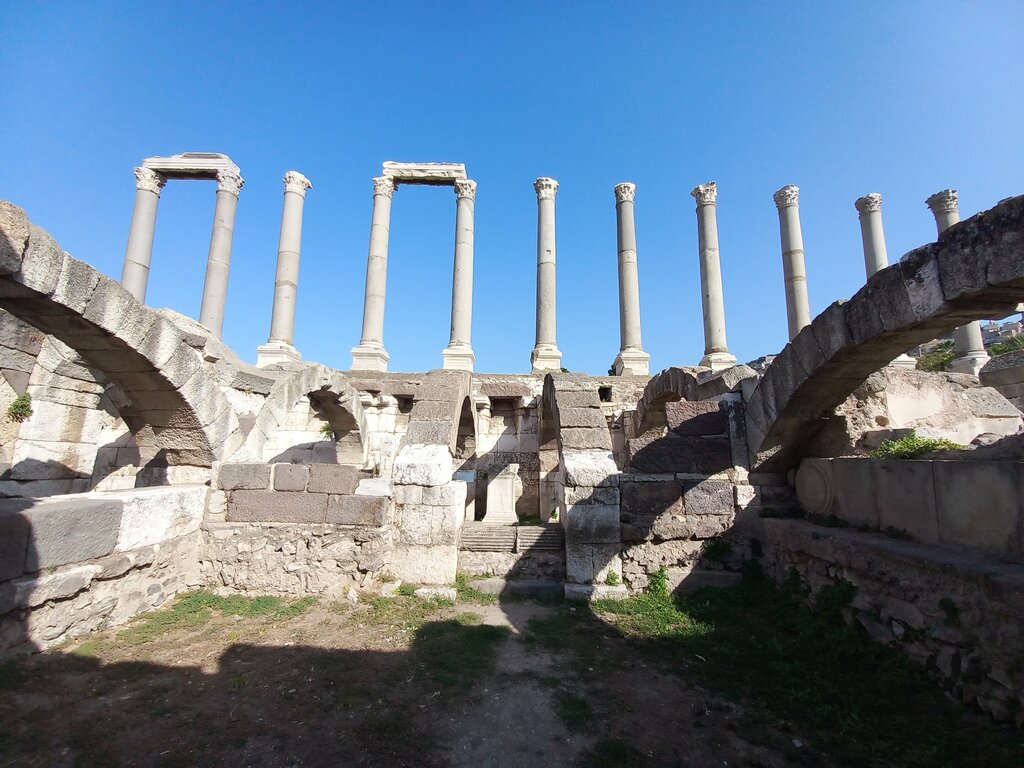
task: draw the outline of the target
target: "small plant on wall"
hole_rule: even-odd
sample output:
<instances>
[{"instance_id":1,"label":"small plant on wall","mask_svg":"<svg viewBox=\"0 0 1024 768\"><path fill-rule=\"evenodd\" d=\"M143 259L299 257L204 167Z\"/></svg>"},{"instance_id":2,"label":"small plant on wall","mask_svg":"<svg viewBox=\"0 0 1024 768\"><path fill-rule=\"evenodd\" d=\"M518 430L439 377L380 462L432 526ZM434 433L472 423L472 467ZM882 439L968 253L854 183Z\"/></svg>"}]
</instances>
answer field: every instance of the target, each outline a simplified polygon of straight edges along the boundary
<instances>
[{"instance_id":1,"label":"small plant on wall","mask_svg":"<svg viewBox=\"0 0 1024 768\"><path fill-rule=\"evenodd\" d=\"M323 423L320 428L320 435L326 439L334 439L334 431L332 425L329 423Z\"/></svg>"},{"instance_id":2,"label":"small plant on wall","mask_svg":"<svg viewBox=\"0 0 1024 768\"><path fill-rule=\"evenodd\" d=\"M33 414L31 397L27 392L16 397L9 406L7 410L7 417L12 421L20 423L28 419Z\"/></svg>"}]
</instances>

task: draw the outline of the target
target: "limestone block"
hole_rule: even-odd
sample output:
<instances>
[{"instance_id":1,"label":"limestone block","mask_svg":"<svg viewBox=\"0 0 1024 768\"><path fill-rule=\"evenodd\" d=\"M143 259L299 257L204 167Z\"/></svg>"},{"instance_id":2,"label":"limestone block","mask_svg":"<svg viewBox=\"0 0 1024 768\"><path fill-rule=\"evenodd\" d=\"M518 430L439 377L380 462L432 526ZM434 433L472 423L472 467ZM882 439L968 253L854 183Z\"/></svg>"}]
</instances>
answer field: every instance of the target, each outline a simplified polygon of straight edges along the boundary
<instances>
[{"instance_id":1,"label":"limestone block","mask_svg":"<svg viewBox=\"0 0 1024 768\"><path fill-rule=\"evenodd\" d=\"M453 424L449 422L429 421L415 422L410 424L406 434L406 439L409 443L446 445L450 443L454 428Z\"/></svg>"},{"instance_id":2,"label":"limestone block","mask_svg":"<svg viewBox=\"0 0 1024 768\"><path fill-rule=\"evenodd\" d=\"M568 507L566 512L565 533L567 544L605 544L618 543L620 539L619 507L615 505L578 505Z\"/></svg>"},{"instance_id":3,"label":"limestone block","mask_svg":"<svg viewBox=\"0 0 1024 768\"><path fill-rule=\"evenodd\" d=\"M599 428L562 428L559 433L559 441L564 450L577 450L598 449L611 450L611 439L607 427Z\"/></svg>"},{"instance_id":4,"label":"limestone block","mask_svg":"<svg viewBox=\"0 0 1024 768\"><path fill-rule=\"evenodd\" d=\"M722 402L714 402L702 401L692 402L683 400L665 405L666 420L670 431L680 436L724 435L727 431L727 415Z\"/></svg>"},{"instance_id":5,"label":"limestone block","mask_svg":"<svg viewBox=\"0 0 1024 768\"><path fill-rule=\"evenodd\" d=\"M98 272L83 262L66 255L58 278L52 294L53 300L68 307L75 312L80 313L84 311L101 276Z\"/></svg>"},{"instance_id":6,"label":"limestone block","mask_svg":"<svg viewBox=\"0 0 1024 768\"><path fill-rule=\"evenodd\" d=\"M562 429L571 428L593 428L607 430L608 426L607 420L599 408L589 407L566 407L559 409L558 418L559 424Z\"/></svg>"},{"instance_id":7,"label":"limestone block","mask_svg":"<svg viewBox=\"0 0 1024 768\"><path fill-rule=\"evenodd\" d=\"M564 481L566 485L601 487L618 485L620 474L611 453L604 451L564 451L562 457L564 468Z\"/></svg>"},{"instance_id":8,"label":"limestone block","mask_svg":"<svg viewBox=\"0 0 1024 768\"><path fill-rule=\"evenodd\" d=\"M830 513L855 526L865 525L873 529L879 528L878 495L875 487L871 460L855 458L838 458L831 460L834 486L833 491L833 505Z\"/></svg>"},{"instance_id":9,"label":"limestone block","mask_svg":"<svg viewBox=\"0 0 1024 768\"><path fill-rule=\"evenodd\" d=\"M100 571L100 566L90 564L66 569L36 578L24 578L11 583L15 588L15 601L17 605L33 608L53 600L65 600L86 589Z\"/></svg>"},{"instance_id":10,"label":"limestone block","mask_svg":"<svg viewBox=\"0 0 1024 768\"><path fill-rule=\"evenodd\" d=\"M424 488L421 486L403 486L401 485L394 488L394 499L397 504L412 505L420 505L423 501L423 494Z\"/></svg>"},{"instance_id":11,"label":"limestone block","mask_svg":"<svg viewBox=\"0 0 1024 768\"><path fill-rule=\"evenodd\" d=\"M563 408L590 408L599 409L601 404L599 397L597 392L592 390L570 391L563 391L559 390L557 394L556 399L559 410Z\"/></svg>"},{"instance_id":12,"label":"limestone block","mask_svg":"<svg viewBox=\"0 0 1024 768\"><path fill-rule=\"evenodd\" d=\"M465 497L465 482L453 482L443 486L427 487L422 489L421 503L426 505L443 506L451 506L456 503L458 499Z\"/></svg>"},{"instance_id":13,"label":"limestone block","mask_svg":"<svg viewBox=\"0 0 1024 768\"><path fill-rule=\"evenodd\" d=\"M25 559L30 536L29 520L19 511L31 505L29 501L4 500L0 505L0 582L21 576L25 571Z\"/></svg>"},{"instance_id":14,"label":"limestone block","mask_svg":"<svg viewBox=\"0 0 1024 768\"><path fill-rule=\"evenodd\" d=\"M355 495L383 496L392 497L394 494L394 486L391 480L384 478L364 478L359 481L355 491Z\"/></svg>"},{"instance_id":15,"label":"limestone block","mask_svg":"<svg viewBox=\"0 0 1024 768\"><path fill-rule=\"evenodd\" d=\"M454 546L397 546L391 555L388 570L397 578L405 582L421 584L450 584L454 583L458 565L458 549Z\"/></svg>"},{"instance_id":16,"label":"limestone block","mask_svg":"<svg viewBox=\"0 0 1024 768\"><path fill-rule=\"evenodd\" d=\"M124 505L116 551L126 551L153 545L198 531L206 508L207 490L205 485L142 488L126 491L90 494L93 499L116 499Z\"/></svg>"},{"instance_id":17,"label":"limestone block","mask_svg":"<svg viewBox=\"0 0 1024 768\"><path fill-rule=\"evenodd\" d=\"M370 526L378 527L385 524L390 514L391 499L385 497L358 495L332 495L328 499L325 522L330 524Z\"/></svg>"},{"instance_id":18,"label":"limestone block","mask_svg":"<svg viewBox=\"0 0 1024 768\"><path fill-rule=\"evenodd\" d=\"M262 463L225 463L220 466L219 473L219 487L224 491L245 490L264 490L270 488L271 465Z\"/></svg>"},{"instance_id":19,"label":"limestone block","mask_svg":"<svg viewBox=\"0 0 1024 768\"><path fill-rule=\"evenodd\" d=\"M357 467L348 465L322 464L315 464L310 466L307 490L313 493L325 493L343 495L349 495L354 493L359 482L359 471Z\"/></svg>"},{"instance_id":20,"label":"limestone block","mask_svg":"<svg viewBox=\"0 0 1024 768\"><path fill-rule=\"evenodd\" d=\"M684 483L684 509L688 519L697 516L725 516L734 514L734 496L731 483L726 480L703 480Z\"/></svg>"},{"instance_id":21,"label":"limestone block","mask_svg":"<svg viewBox=\"0 0 1024 768\"><path fill-rule=\"evenodd\" d=\"M0 201L0 274L10 275L18 272L21 267L23 257L29 245L30 233L30 224L24 210L7 201Z\"/></svg>"},{"instance_id":22,"label":"limestone block","mask_svg":"<svg viewBox=\"0 0 1024 768\"><path fill-rule=\"evenodd\" d=\"M832 469L833 465L831 460L816 458L804 458L801 463L795 477L795 487L798 500L802 508L813 515L826 516L832 513L835 482ZM751 483L756 475L751 473Z\"/></svg>"},{"instance_id":23,"label":"limestone block","mask_svg":"<svg viewBox=\"0 0 1024 768\"><path fill-rule=\"evenodd\" d=\"M272 491L239 490L231 492L228 502L227 521L232 522L277 522L300 523L322 523L325 518L328 498L327 494L293 493L280 493Z\"/></svg>"},{"instance_id":24,"label":"limestone block","mask_svg":"<svg viewBox=\"0 0 1024 768\"><path fill-rule=\"evenodd\" d=\"M566 504L572 505L581 504L598 504L605 505L620 503L620 489L612 486L595 488L584 486L572 486L565 488L564 496Z\"/></svg>"},{"instance_id":25,"label":"limestone block","mask_svg":"<svg viewBox=\"0 0 1024 768\"><path fill-rule=\"evenodd\" d=\"M310 471L309 466L301 464L289 464L279 463L272 466L272 482L274 491L297 492L305 491Z\"/></svg>"},{"instance_id":26,"label":"limestone block","mask_svg":"<svg viewBox=\"0 0 1024 768\"><path fill-rule=\"evenodd\" d=\"M621 571L621 562L619 556L620 544L566 544L566 580L571 583L584 584L604 581L609 571Z\"/></svg>"},{"instance_id":27,"label":"limestone block","mask_svg":"<svg viewBox=\"0 0 1024 768\"><path fill-rule=\"evenodd\" d=\"M122 517L122 501L78 497L41 502L22 512L28 522L30 539L25 557L25 572L30 573L67 564L81 562L109 554L115 546Z\"/></svg>"},{"instance_id":28,"label":"limestone block","mask_svg":"<svg viewBox=\"0 0 1024 768\"><path fill-rule=\"evenodd\" d=\"M403 447L394 461L392 472L393 480L396 484L432 486L441 486L451 481L454 469L453 459L447 445L410 444Z\"/></svg>"},{"instance_id":29,"label":"limestone block","mask_svg":"<svg viewBox=\"0 0 1024 768\"><path fill-rule=\"evenodd\" d=\"M888 528L904 531L918 541L934 544L939 542L938 520L935 496L932 463L925 461L888 460L872 462L873 487L878 513L878 527L884 530Z\"/></svg>"},{"instance_id":30,"label":"limestone block","mask_svg":"<svg viewBox=\"0 0 1024 768\"><path fill-rule=\"evenodd\" d=\"M944 545L965 547L997 555L1020 557L1019 527L1021 518L1020 493L1020 464L1016 462L980 461L974 462L936 461L932 463L937 510L939 539Z\"/></svg>"},{"instance_id":31,"label":"limestone block","mask_svg":"<svg viewBox=\"0 0 1024 768\"><path fill-rule=\"evenodd\" d=\"M623 585L612 586L600 584L580 584L566 583L564 587L564 598L569 601L578 602L586 602L600 600L622 600L628 598L628 589Z\"/></svg>"}]
</instances>

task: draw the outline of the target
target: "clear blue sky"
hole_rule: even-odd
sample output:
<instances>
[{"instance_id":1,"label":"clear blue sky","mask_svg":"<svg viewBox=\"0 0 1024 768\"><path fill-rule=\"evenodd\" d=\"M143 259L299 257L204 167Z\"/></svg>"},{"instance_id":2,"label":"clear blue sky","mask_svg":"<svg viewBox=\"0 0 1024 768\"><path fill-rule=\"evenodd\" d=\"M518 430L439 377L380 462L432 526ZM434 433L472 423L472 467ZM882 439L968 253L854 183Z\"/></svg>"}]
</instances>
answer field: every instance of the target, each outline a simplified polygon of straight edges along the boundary
<instances>
[{"instance_id":1,"label":"clear blue sky","mask_svg":"<svg viewBox=\"0 0 1024 768\"><path fill-rule=\"evenodd\" d=\"M295 343L305 358L345 369L359 337L373 178L384 160L464 162L477 182L474 342L478 371L526 371L534 338L536 223L535 177L553 175L561 184L557 200L558 334L564 366L603 374L618 351L614 184L637 183L636 210L644 340L655 368L698 362L703 350L694 204L689 192L695 184L716 179L729 346L742 361L779 350L787 339L777 216L771 194L787 182L799 185L812 314L858 290L865 277L854 198L881 191L890 259L934 238L934 222L922 201L939 188L959 188L964 217L1024 189L1024 3L927 1L889 3L526 3L7 3L0 17L0 197L17 202L73 254L119 279L134 195L133 168L146 156L191 151L227 152L247 179L238 209L224 339L250 362L269 331L284 170L298 169L316 185L307 195ZM385 338L394 371L438 368L448 339L455 200L449 189L406 187L397 192L393 208ZM148 303L198 315L215 195L215 184L177 182L165 187L159 211Z\"/></svg>"}]
</instances>

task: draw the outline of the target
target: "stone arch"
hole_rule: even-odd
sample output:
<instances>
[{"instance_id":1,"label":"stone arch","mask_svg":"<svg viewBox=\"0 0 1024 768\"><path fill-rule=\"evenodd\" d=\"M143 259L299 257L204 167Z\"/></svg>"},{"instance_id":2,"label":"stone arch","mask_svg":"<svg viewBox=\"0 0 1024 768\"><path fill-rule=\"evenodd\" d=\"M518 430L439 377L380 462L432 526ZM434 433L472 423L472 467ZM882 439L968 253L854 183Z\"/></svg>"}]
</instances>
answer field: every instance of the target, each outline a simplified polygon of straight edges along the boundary
<instances>
[{"instance_id":1,"label":"stone arch","mask_svg":"<svg viewBox=\"0 0 1024 768\"><path fill-rule=\"evenodd\" d=\"M202 358L187 344L178 328L155 311L145 307L113 280L64 252L48 233L29 222L24 210L4 200L0 205L0 307L70 347L118 388L125 399L117 404L125 420L147 450L172 465L207 466L235 450L242 440L237 416L217 384L204 374Z\"/></svg>"},{"instance_id":2,"label":"stone arch","mask_svg":"<svg viewBox=\"0 0 1024 768\"><path fill-rule=\"evenodd\" d=\"M748 400L746 411L747 434L753 468L762 471L784 471L794 465L826 417L872 374L909 349L970 321L1011 315L1024 297L1024 196L1009 199L944 231L936 242L911 251L896 264L876 273L850 300L833 303L797 335L773 361Z\"/></svg>"},{"instance_id":3,"label":"stone arch","mask_svg":"<svg viewBox=\"0 0 1024 768\"><path fill-rule=\"evenodd\" d=\"M666 403L682 400L694 401L707 399L736 391L744 380L756 378L755 370L745 365L738 365L719 371L710 371L706 369L670 367L652 377L637 404L637 435L641 434L653 428L664 425Z\"/></svg>"},{"instance_id":4,"label":"stone arch","mask_svg":"<svg viewBox=\"0 0 1024 768\"><path fill-rule=\"evenodd\" d=\"M477 423L475 409L472 396L464 396L459 411L453 454L456 461L456 470L474 470L476 465L477 449Z\"/></svg>"}]
</instances>

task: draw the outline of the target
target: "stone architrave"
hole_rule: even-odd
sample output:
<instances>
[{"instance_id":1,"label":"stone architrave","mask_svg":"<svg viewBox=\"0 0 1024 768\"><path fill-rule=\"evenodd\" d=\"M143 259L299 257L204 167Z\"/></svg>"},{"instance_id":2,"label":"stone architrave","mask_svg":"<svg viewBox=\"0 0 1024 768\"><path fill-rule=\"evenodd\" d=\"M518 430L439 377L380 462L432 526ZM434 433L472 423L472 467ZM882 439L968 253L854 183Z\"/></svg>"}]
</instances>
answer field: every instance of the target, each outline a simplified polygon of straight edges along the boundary
<instances>
[{"instance_id":1,"label":"stone architrave","mask_svg":"<svg viewBox=\"0 0 1024 768\"><path fill-rule=\"evenodd\" d=\"M705 354L698 365L717 371L736 365L736 358L729 351L727 346L724 301L720 260L717 221L717 186L715 180L697 186L690 192L696 201L696 210L698 226L698 243L705 344Z\"/></svg>"},{"instance_id":2,"label":"stone architrave","mask_svg":"<svg viewBox=\"0 0 1024 768\"><path fill-rule=\"evenodd\" d=\"M301 236L303 212L306 190L312 188L310 181L298 171L290 170L283 176L284 195L270 335L267 343L258 347L257 366L262 367L277 364L301 361L301 356L294 346L294 326L301 245Z\"/></svg>"},{"instance_id":3,"label":"stone architrave","mask_svg":"<svg viewBox=\"0 0 1024 768\"><path fill-rule=\"evenodd\" d=\"M161 190L166 183L166 178L157 172L145 167L136 167L134 171L136 182L136 198L130 228L121 281L122 286L139 301L144 303L147 289L151 261L157 211Z\"/></svg>"},{"instance_id":4,"label":"stone architrave","mask_svg":"<svg viewBox=\"0 0 1024 768\"><path fill-rule=\"evenodd\" d=\"M538 205L536 338L535 346L531 354L531 369L533 373L560 370L562 356L556 341L556 265L555 232L555 198L559 184L555 179L548 177L539 177L534 184Z\"/></svg>"},{"instance_id":5,"label":"stone architrave","mask_svg":"<svg viewBox=\"0 0 1024 768\"><path fill-rule=\"evenodd\" d=\"M477 185L476 181L459 179L453 182L457 201L456 218L456 234L454 259L450 342L443 352L444 368L473 371L475 357L471 343L473 276L474 221L475 196Z\"/></svg>"},{"instance_id":6,"label":"stone architrave","mask_svg":"<svg viewBox=\"0 0 1024 768\"><path fill-rule=\"evenodd\" d=\"M957 373L965 373L977 376L990 358L984 347L980 321L974 321L956 329L954 333L954 358L951 364L950 370ZM957 190L947 189L936 193L927 198L926 204L932 212L936 221L937 231L940 236L947 229L960 221Z\"/></svg>"},{"instance_id":7,"label":"stone architrave","mask_svg":"<svg viewBox=\"0 0 1024 768\"><path fill-rule=\"evenodd\" d=\"M855 200L855 207L858 212L861 230L866 274L866 278L870 279L877 272L888 267L887 251L881 213L882 197L880 193L870 193ZM902 354L890 363L891 366L903 368L916 368L916 359L906 354Z\"/></svg>"},{"instance_id":8,"label":"stone architrave","mask_svg":"<svg viewBox=\"0 0 1024 768\"><path fill-rule=\"evenodd\" d=\"M786 295L788 328L790 340L796 337L800 330L810 324L810 316L805 263L799 212L799 188L794 185L786 185L773 194L773 198L778 210Z\"/></svg>"},{"instance_id":9,"label":"stone architrave","mask_svg":"<svg viewBox=\"0 0 1024 768\"><path fill-rule=\"evenodd\" d=\"M396 185L391 176L380 176L373 179L374 190L373 209L367 267L361 340L358 346L352 349L352 370L386 371L389 357L383 342L383 332L391 204Z\"/></svg>"},{"instance_id":10,"label":"stone architrave","mask_svg":"<svg viewBox=\"0 0 1024 768\"><path fill-rule=\"evenodd\" d=\"M615 375L649 375L650 355L644 351L642 344L637 254L634 211L634 204L636 185L627 181L614 186L616 202L619 303L620 329L620 350L612 366Z\"/></svg>"}]
</instances>

